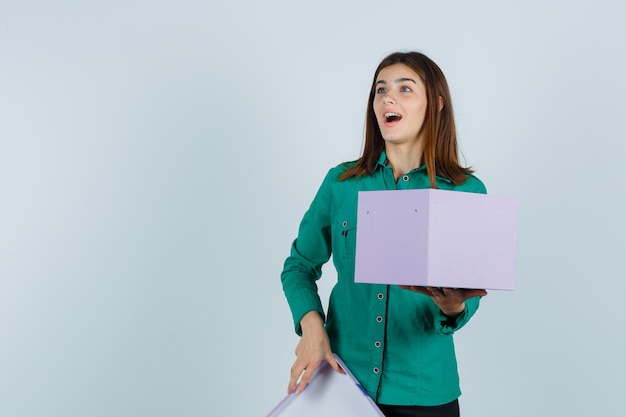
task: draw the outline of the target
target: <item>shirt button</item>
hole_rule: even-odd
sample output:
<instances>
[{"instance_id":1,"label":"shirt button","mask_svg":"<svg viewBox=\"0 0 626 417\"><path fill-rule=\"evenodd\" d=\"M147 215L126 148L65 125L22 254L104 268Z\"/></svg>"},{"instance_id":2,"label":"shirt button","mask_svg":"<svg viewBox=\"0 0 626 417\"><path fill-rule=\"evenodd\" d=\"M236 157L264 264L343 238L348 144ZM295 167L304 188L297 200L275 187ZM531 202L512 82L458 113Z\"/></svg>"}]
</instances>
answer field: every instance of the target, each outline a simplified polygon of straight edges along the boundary
<instances>
[{"instance_id":1,"label":"shirt button","mask_svg":"<svg viewBox=\"0 0 626 417\"><path fill-rule=\"evenodd\" d=\"M381 316L377 316L376 319L377 322L379 323L383 321L383 317Z\"/></svg>"},{"instance_id":2,"label":"shirt button","mask_svg":"<svg viewBox=\"0 0 626 417\"><path fill-rule=\"evenodd\" d=\"M402 177L403 181L407 182L409 180L409 176L407 175L405 175Z\"/></svg>"},{"instance_id":3,"label":"shirt button","mask_svg":"<svg viewBox=\"0 0 626 417\"><path fill-rule=\"evenodd\" d=\"M380 348L381 347L381 343L380 341L376 341L374 344L376 348Z\"/></svg>"},{"instance_id":4,"label":"shirt button","mask_svg":"<svg viewBox=\"0 0 626 417\"><path fill-rule=\"evenodd\" d=\"M382 300L384 298L384 294L380 293L377 295L378 299Z\"/></svg>"},{"instance_id":5,"label":"shirt button","mask_svg":"<svg viewBox=\"0 0 626 417\"><path fill-rule=\"evenodd\" d=\"M378 367L374 367L373 370L374 373L377 374L378 374L380 370L379 369Z\"/></svg>"}]
</instances>

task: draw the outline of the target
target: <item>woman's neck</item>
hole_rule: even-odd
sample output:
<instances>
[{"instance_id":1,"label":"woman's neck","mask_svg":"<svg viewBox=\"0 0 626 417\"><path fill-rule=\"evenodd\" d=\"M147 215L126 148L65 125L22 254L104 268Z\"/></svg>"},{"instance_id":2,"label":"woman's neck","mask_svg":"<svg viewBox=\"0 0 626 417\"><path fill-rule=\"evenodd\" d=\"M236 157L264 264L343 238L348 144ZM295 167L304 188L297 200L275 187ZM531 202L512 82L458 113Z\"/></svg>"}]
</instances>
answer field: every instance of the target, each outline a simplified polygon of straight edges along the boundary
<instances>
[{"instance_id":1,"label":"woman's neck","mask_svg":"<svg viewBox=\"0 0 626 417\"><path fill-rule=\"evenodd\" d=\"M392 169L393 174L396 181L403 175L421 166L422 164L423 146L421 141L416 143L410 143L396 144L386 143L385 147L388 164Z\"/></svg>"}]
</instances>

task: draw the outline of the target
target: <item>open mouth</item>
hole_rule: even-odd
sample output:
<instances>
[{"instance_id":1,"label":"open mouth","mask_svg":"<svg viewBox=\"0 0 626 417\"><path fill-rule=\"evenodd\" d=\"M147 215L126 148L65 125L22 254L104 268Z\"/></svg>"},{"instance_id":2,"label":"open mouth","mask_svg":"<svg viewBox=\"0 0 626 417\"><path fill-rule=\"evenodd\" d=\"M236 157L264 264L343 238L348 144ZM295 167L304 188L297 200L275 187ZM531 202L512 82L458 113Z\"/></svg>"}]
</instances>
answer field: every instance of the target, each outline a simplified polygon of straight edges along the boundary
<instances>
[{"instance_id":1,"label":"open mouth","mask_svg":"<svg viewBox=\"0 0 626 417\"><path fill-rule=\"evenodd\" d=\"M398 121L402 119L402 117L400 114L389 112L388 112L384 114L385 120L385 121L389 123Z\"/></svg>"}]
</instances>

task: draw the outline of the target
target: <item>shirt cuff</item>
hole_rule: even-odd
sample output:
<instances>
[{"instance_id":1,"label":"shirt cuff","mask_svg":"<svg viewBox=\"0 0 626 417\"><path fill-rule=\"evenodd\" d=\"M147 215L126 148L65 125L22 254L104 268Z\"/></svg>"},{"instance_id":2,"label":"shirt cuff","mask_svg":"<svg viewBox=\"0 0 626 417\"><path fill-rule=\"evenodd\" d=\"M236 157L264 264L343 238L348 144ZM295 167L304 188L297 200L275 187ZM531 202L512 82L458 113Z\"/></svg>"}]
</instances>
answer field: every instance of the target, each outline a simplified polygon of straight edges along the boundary
<instances>
[{"instance_id":1,"label":"shirt cuff","mask_svg":"<svg viewBox=\"0 0 626 417\"><path fill-rule=\"evenodd\" d=\"M451 335L462 327L469 319L469 315L467 305L466 305L463 311L459 314L451 317L446 315L438 308L435 319L438 332L443 335Z\"/></svg>"},{"instance_id":2,"label":"shirt cuff","mask_svg":"<svg viewBox=\"0 0 626 417\"><path fill-rule=\"evenodd\" d=\"M300 323L305 314L311 311L318 311L324 323L326 319L319 297L303 292L300 297L295 297L294 303L291 303L292 311L292 315L294 322L295 333L302 337L302 331Z\"/></svg>"}]
</instances>

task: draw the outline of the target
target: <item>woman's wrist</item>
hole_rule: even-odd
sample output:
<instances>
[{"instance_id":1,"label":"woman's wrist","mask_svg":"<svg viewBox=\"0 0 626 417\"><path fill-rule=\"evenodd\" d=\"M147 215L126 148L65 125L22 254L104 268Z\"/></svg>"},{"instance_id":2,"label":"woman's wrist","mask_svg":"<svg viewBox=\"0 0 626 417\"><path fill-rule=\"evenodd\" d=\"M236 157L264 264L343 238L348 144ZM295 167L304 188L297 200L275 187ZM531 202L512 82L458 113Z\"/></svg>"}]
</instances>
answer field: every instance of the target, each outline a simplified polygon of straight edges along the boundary
<instances>
[{"instance_id":1,"label":"woman's wrist","mask_svg":"<svg viewBox=\"0 0 626 417\"><path fill-rule=\"evenodd\" d=\"M461 314L465 309L465 302L463 302L460 306L453 308L449 308L445 309L441 308L442 313L446 316L450 318L454 318Z\"/></svg>"},{"instance_id":2,"label":"woman's wrist","mask_svg":"<svg viewBox=\"0 0 626 417\"><path fill-rule=\"evenodd\" d=\"M303 333L307 333L313 331L317 329L323 329L324 326L322 318L317 311L310 311L304 315L301 320L300 323Z\"/></svg>"}]
</instances>

